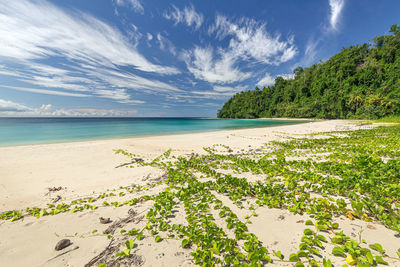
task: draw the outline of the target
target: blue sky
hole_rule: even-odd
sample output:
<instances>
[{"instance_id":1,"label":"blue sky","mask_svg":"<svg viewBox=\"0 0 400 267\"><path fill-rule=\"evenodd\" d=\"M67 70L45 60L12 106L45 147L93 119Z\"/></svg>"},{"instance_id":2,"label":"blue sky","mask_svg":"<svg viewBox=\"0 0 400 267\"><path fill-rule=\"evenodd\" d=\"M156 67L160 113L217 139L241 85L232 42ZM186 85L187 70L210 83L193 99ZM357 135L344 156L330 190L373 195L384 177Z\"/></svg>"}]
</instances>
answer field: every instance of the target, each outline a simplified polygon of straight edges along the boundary
<instances>
[{"instance_id":1,"label":"blue sky","mask_svg":"<svg viewBox=\"0 0 400 267\"><path fill-rule=\"evenodd\" d=\"M391 24L399 24L400 0L309 0L305 1L291 0L249 1L217 0L187 1L144 0L61 0L54 1L0 0L0 116L156 116L172 117L191 116L214 117L224 102L237 92L270 85L278 75L290 79L294 68L301 66L305 67L327 59L345 47L370 41L374 36L387 34Z\"/></svg>"}]
</instances>

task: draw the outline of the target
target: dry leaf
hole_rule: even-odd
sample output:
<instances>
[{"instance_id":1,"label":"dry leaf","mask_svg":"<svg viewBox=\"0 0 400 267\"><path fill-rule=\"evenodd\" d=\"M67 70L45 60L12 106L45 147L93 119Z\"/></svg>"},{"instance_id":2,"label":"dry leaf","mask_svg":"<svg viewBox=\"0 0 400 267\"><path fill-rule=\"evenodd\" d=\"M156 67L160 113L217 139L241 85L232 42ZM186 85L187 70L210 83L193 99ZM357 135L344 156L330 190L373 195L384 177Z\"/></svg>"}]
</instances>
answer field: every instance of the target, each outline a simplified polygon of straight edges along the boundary
<instances>
[{"instance_id":1,"label":"dry leaf","mask_svg":"<svg viewBox=\"0 0 400 267\"><path fill-rule=\"evenodd\" d=\"M347 210L346 215L350 220L354 220L354 215L352 211L348 211Z\"/></svg>"}]
</instances>

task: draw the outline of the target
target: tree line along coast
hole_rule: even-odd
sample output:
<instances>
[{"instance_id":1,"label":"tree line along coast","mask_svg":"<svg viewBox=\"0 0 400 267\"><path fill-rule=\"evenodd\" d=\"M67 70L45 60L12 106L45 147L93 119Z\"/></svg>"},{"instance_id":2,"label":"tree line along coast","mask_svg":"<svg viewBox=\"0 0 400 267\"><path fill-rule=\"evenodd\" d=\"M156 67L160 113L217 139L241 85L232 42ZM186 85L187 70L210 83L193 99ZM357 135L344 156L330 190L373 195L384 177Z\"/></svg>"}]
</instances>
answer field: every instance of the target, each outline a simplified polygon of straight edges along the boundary
<instances>
[{"instance_id":1,"label":"tree line along coast","mask_svg":"<svg viewBox=\"0 0 400 267\"><path fill-rule=\"evenodd\" d=\"M373 38L373 42L344 48L325 62L316 63L307 68L297 67L294 71L294 79L286 79L277 76L274 85L249 91L244 91L236 94L226 102L218 113L218 118L250 118L273 117L308 118L343 119L351 118L358 119L374 119L400 115L400 27L395 23L390 29L390 34Z\"/></svg>"}]
</instances>

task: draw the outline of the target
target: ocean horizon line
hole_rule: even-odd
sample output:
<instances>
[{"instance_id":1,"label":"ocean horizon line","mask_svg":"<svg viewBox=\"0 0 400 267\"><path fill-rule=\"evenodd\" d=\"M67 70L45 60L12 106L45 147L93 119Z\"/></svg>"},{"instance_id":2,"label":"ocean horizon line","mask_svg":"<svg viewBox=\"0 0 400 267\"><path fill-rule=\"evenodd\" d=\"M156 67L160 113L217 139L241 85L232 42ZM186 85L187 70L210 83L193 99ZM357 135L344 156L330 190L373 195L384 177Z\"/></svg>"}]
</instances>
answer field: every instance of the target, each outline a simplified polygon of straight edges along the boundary
<instances>
[{"instance_id":1,"label":"ocean horizon line","mask_svg":"<svg viewBox=\"0 0 400 267\"><path fill-rule=\"evenodd\" d=\"M106 139L161 135L216 131L223 130L266 127L300 123L306 121L280 120L234 119L224 119L200 117L90 117L9 117L11 118L0 117L0 146L28 145L80 141L85 141Z\"/></svg>"}]
</instances>

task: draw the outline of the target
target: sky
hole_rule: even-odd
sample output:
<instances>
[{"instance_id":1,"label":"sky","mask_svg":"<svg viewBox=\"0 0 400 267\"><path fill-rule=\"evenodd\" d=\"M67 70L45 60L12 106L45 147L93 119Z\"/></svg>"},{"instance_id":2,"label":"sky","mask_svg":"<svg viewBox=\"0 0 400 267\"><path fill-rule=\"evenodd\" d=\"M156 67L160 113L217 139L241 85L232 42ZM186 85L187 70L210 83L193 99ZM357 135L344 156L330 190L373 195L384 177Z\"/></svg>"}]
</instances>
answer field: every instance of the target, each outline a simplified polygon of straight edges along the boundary
<instances>
[{"instance_id":1,"label":"sky","mask_svg":"<svg viewBox=\"0 0 400 267\"><path fill-rule=\"evenodd\" d=\"M388 34L391 24L400 24L400 1L396 0L257 0L203 0L199 1L133 0L0 0L0 116L81 116L156 117L214 117L225 101L238 92L271 85L278 75L290 80L293 76L293 70L299 66L305 67L326 60L344 47L370 42L375 36Z\"/></svg>"}]
</instances>

